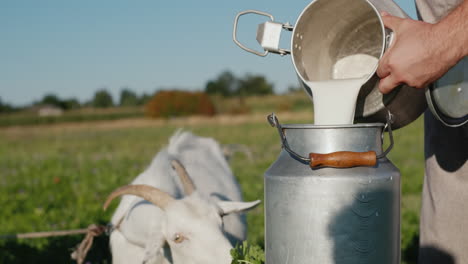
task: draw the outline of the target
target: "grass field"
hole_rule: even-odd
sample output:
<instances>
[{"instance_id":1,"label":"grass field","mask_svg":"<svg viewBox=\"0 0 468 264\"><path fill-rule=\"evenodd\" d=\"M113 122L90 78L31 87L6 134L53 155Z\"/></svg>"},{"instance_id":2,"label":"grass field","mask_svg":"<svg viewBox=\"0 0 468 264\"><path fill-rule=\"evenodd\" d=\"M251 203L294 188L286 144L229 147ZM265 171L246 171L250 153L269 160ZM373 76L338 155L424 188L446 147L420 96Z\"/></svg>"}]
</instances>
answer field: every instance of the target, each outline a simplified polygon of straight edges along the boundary
<instances>
[{"instance_id":1,"label":"grass field","mask_svg":"<svg viewBox=\"0 0 468 264\"><path fill-rule=\"evenodd\" d=\"M40 116L35 112L26 110L15 113L5 114L0 115L0 127L36 125L45 125L72 122L86 122L106 120L116 120L126 118L132 118L144 116L144 111L143 107L117 107L115 108L102 108L104 109L87 108L65 111L62 115L56 116Z\"/></svg>"},{"instance_id":2,"label":"grass field","mask_svg":"<svg viewBox=\"0 0 468 264\"><path fill-rule=\"evenodd\" d=\"M275 159L280 150L280 143L275 129L267 125L266 114L259 111L247 116L220 116L213 118L189 118L164 121L160 120L134 119L73 124L59 124L48 126L30 126L0 128L0 204L2 212L0 219L0 234L82 228L92 223L108 223L112 210L104 213L101 208L104 199L114 188L128 183L147 166L158 150L166 144L169 137L180 127L202 136L213 137L223 144L243 144L249 147L253 154L252 161L240 152L233 157L230 164L243 189L245 200L263 199L263 173ZM422 120L420 119L408 126L395 132L395 147L389 157L402 172L402 252L405 263L415 263L415 253L418 231L420 196L423 173L423 147ZM62 238L0 241L0 263L72 263L69 257L72 248L81 240L81 235ZM263 245L263 205L248 213L249 242ZM106 236L97 240L89 256L90 263L110 263ZM278 113L282 123L310 123L311 112L301 112Z\"/></svg>"}]
</instances>

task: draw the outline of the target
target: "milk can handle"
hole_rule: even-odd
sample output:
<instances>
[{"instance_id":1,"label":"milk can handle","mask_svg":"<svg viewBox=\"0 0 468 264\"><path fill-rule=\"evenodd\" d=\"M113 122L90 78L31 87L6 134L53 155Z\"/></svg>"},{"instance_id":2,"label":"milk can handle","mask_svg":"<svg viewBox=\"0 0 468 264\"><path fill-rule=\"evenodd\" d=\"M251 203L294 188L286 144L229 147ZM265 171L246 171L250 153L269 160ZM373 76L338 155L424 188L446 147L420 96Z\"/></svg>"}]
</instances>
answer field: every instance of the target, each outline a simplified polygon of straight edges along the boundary
<instances>
[{"instance_id":1,"label":"milk can handle","mask_svg":"<svg viewBox=\"0 0 468 264\"><path fill-rule=\"evenodd\" d=\"M240 43L237 38L237 30L238 22L239 18L243 15L249 14L251 13L261 15L268 17L273 21L274 21L274 17L270 14L268 13L255 10L246 10L237 14L235 18L233 33L233 39L234 41L238 46L246 51L250 52L259 56L265 57L269 52L270 51L265 50L265 52L263 53L257 51L249 48Z\"/></svg>"},{"instance_id":2,"label":"milk can handle","mask_svg":"<svg viewBox=\"0 0 468 264\"><path fill-rule=\"evenodd\" d=\"M392 130L391 128L392 116L390 112L388 112L386 124L384 130L387 129L389 133L390 143L389 147L380 155L376 155L375 151L362 152L340 151L326 154L310 153L309 157L305 157L293 151L290 147L288 143L282 127L274 113L270 114L268 117L268 121L272 126L277 128L280 136L283 148L294 157L305 162L309 163L311 168L326 167L343 168L347 168L359 166L375 166L378 159L384 158L390 151L393 147L394 144Z\"/></svg>"}]
</instances>

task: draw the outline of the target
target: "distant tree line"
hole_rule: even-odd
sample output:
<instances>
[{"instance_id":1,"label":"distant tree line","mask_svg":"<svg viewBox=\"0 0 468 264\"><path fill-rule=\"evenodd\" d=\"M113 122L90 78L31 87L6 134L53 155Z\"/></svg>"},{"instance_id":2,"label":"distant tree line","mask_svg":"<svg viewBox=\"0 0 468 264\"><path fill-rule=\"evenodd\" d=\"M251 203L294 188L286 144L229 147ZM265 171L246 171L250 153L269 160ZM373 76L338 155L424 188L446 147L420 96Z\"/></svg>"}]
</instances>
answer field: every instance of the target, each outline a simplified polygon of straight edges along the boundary
<instances>
[{"instance_id":1,"label":"distant tree line","mask_svg":"<svg viewBox=\"0 0 468 264\"><path fill-rule=\"evenodd\" d=\"M51 105L67 110L76 109L82 107L107 108L109 107L120 106L136 106L145 104L149 100L150 96L146 94L139 96L128 88L123 88L120 93L119 101L115 102L111 94L104 88L100 88L102 89L97 90L93 96L89 101L80 104L79 101L73 98L71 99L60 99L56 96L52 94L48 94L40 101L35 103L35 105Z\"/></svg>"},{"instance_id":2,"label":"distant tree line","mask_svg":"<svg viewBox=\"0 0 468 264\"><path fill-rule=\"evenodd\" d=\"M0 97L0 113L5 113L12 112L33 106L48 105L54 106L66 110L77 109L83 107L105 108L117 106L126 107L146 105L157 93L149 95L145 93L138 95L128 87L121 88L119 99L114 101L111 94L104 88L98 89L90 100L85 102L81 103L75 98L60 98L56 95L51 93L45 95L41 100L33 102L30 106L22 107L15 107L3 102ZM236 77L231 71L224 71L215 78L207 82L203 91L209 95L216 95L228 97L241 97L253 95L265 95L274 93L273 85L267 81L265 76L248 74L241 78ZM171 91L183 89L157 89L160 90L167 90Z\"/></svg>"},{"instance_id":3,"label":"distant tree line","mask_svg":"<svg viewBox=\"0 0 468 264\"><path fill-rule=\"evenodd\" d=\"M244 78L237 78L234 74L229 71L225 71L220 74L216 79L208 81L205 88L205 92L212 95L215 94L224 96L228 97L237 96L262 95L273 94L273 84L269 83L264 76L258 75L247 74Z\"/></svg>"}]
</instances>

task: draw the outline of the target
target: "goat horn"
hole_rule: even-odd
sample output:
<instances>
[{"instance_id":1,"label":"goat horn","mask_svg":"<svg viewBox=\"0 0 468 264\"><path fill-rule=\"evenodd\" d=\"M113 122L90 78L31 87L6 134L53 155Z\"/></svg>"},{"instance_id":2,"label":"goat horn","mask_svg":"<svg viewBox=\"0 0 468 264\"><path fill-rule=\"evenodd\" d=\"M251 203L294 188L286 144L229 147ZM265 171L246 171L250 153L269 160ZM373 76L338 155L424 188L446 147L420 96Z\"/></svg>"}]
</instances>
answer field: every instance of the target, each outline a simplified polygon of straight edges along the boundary
<instances>
[{"instance_id":1,"label":"goat horn","mask_svg":"<svg viewBox=\"0 0 468 264\"><path fill-rule=\"evenodd\" d=\"M103 209L106 210L112 200L119 196L124 195L134 195L143 198L148 201L155 205L164 210L174 199L172 196L161 190L157 188L151 186L145 185L126 185L115 190L110 194L104 204Z\"/></svg>"},{"instance_id":2,"label":"goat horn","mask_svg":"<svg viewBox=\"0 0 468 264\"><path fill-rule=\"evenodd\" d=\"M179 176L180 179L183 186L184 191L185 195L189 195L193 193L195 191L195 187L193 182L189 176L185 168L179 160L175 159L171 162L173 168L174 168Z\"/></svg>"}]
</instances>

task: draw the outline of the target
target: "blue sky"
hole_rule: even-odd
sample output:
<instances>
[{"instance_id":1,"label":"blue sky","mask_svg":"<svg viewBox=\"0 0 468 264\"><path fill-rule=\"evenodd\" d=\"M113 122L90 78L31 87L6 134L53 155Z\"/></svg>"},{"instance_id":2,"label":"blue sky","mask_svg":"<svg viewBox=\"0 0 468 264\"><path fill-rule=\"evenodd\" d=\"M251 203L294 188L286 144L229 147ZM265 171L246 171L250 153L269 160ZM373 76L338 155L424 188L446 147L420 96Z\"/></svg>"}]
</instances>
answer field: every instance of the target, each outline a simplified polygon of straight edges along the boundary
<instances>
[{"instance_id":1,"label":"blue sky","mask_svg":"<svg viewBox=\"0 0 468 264\"><path fill-rule=\"evenodd\" d=\"M6 0L0 2L0 97L3 102L21 105L40 99L47 93L53 93L63 98L75 97L82 101L90 99L98 88L107 88L116 100L122 87L129 87L138 93L150 93L163 88L179 88L191 90L202 90L207 81L216 77L224 70L229 70L241 78L245 73L263 74L274 84L276 92L285 91L289 85L296 85L296 76L289 56L282 57L272 54L264 58L245 52L232 42L232 30L234 17L238 12L248 9L255 9L270 12L277 21L294 23L302 10L311 0L280 1L276 0L243 0L227 1L217 0L183 1L142 0L136 1L110 0L90 0L74 1L52 0ZM255 34L257 24L263 22L265 18L250 16L242 20L239 26L239 39L250 46L256 47ZM397 0L398 4L414 18L415 13L413 0ZM289 48L289 36L286 31L281 47Z\"/></svg>"}]
</instances>

